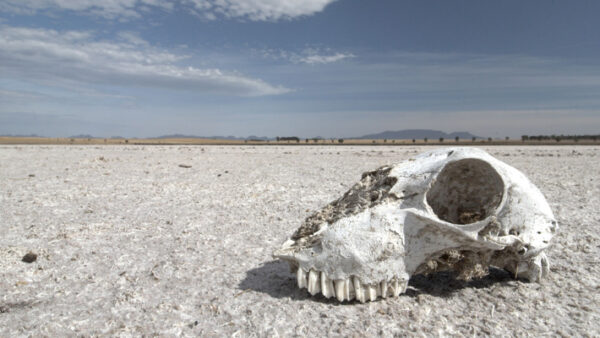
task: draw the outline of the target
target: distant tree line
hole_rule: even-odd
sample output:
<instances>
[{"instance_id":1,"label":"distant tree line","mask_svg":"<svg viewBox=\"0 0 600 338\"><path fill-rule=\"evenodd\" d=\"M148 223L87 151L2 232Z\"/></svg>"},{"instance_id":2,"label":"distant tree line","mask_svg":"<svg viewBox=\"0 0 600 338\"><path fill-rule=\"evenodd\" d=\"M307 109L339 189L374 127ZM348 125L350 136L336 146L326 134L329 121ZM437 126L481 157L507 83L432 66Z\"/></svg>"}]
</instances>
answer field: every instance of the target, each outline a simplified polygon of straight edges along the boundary
<instances>
[{"instance_id":1,"label":"distant tree line","mask_svg":"<svg viewBox=\"0 0 600 338\"><path fill-rule=\"evenodd\" d=\"M580 140L591 140L595 142L600 139L600 135L564 135L522 135L522 141L548 141L553 140L557 142L564 140L568 140L576 142Z\"/></svg>"},{"instance_id":2,"label":"distant tree line","mask_svg":"<svg viewBox=\"0 0 600 338\"><path fill-rule=\"evenodd\" d=\"M277 136L276 139L278 141L293 141L299 143L300 141L300 139L299 138L294 136L290 137L281 137Z\"/></svg>"}]
</instances>

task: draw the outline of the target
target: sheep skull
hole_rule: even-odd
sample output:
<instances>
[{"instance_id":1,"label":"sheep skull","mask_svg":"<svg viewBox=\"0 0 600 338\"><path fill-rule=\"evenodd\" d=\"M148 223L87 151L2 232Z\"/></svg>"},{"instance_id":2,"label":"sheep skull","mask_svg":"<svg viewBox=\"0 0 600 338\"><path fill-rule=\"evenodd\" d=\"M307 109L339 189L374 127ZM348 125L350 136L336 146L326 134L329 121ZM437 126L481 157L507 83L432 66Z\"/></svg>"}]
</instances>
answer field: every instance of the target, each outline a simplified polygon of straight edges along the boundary
<instances>
[{"instance_id":1,"label":"sheep skull","mask_svg":"<svg viewBox=\"0 0 600 338\"><path fill-rule=\"evenodd\" d=\"M287 261L296 273L299 288L307 288L312 295L322 293L326 298L334 297L341 301L356 299L363 302L381 297L396 296L405 291L410 277L415 274L454 269L464 280L485 275L489 266L503 268L518 276L535 282L549 273L549 263L544 252L558 227L551 210L543 195L520 171L494 158L482 150L474 148L449 148L427 152L394 166L385 166L362 175L362 179L340 198L307 218L297 231L274 253L274 257Z\"/></svg>"}]
</instances>

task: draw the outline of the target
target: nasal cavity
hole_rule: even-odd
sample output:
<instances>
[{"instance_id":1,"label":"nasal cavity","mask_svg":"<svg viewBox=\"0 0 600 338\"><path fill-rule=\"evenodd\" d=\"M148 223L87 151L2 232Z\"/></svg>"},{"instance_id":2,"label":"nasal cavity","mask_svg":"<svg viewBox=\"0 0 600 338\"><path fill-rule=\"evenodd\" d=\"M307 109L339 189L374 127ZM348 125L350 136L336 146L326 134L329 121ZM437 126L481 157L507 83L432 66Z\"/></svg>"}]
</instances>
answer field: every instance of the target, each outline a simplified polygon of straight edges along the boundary
<instances>
[{"instance_id":1,"label":"nasal cavity","mask_svg":"<svg viewBox=\"0 0 600 338\"><path fill-rule=\"evenodd\" d=\"M469 224L484 219L494 213L501 203L504 191L504 185L502 179L493 167L486 162L478 159L464 159L448 163L438 175L428 192L426 199L428 203L439 218L448 222L458 224Z\"/></svg>"}]
</instances>

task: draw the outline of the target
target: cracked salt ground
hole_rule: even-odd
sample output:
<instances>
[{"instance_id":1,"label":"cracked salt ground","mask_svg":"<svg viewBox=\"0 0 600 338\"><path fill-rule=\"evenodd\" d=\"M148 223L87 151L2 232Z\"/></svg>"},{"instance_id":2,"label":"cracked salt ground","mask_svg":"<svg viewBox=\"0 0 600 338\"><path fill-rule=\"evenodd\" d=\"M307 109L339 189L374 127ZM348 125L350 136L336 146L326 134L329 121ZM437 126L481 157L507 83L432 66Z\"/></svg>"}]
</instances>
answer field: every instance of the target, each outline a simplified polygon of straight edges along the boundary
<instances>
[{"instance_id":1,"label":"cracked salt ground","mask_svg":"<svg viewBox=\"0 0 600 338\"><path fill-rule=\"evenodd\" d=\"M290 273L288 263L272 259L271 252L309 216L350 189L361 178L361 174L387 164L400 163L432 147L366 146L238 147L234 146L0 146L0 337L43 336L383 336L600 336L600 208L600 178L595 164L600 155L600 146L526 146L488 147L484 149L525 174L544 194L560 227L545 252L551 261L549 276L538 283L527 283L500 269L491 269L489 275L463 282L452 272L413 275L404 293L363 303L315 295L297 287L297 273ZM29 251L38 255L32 264L21 260ZM361 285L377 286L375 281L361 281ZM336 275L326 274L335 284Z\"/></svg>"}]
</instances>

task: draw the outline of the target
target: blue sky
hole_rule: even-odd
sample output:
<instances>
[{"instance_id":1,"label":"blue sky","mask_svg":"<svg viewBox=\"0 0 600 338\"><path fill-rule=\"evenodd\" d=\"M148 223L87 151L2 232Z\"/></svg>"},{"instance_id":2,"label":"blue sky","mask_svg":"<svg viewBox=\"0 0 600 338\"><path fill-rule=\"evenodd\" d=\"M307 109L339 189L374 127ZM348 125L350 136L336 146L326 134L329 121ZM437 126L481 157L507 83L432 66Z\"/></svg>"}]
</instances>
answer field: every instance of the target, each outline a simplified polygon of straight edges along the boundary
<instances>
[{"instance_id":1,"label":"blue sky","mask_svg":"<svg viewBox=\"0 0 600 338\"><path fill-rule=\"evenodd\" d=\"M201 135L336 137L358 136L388 130L424 128L450 131L469 131L477 135L499 137L527 134L576 134L600 133L600 1L552 1L306 0L104 0L3 0L0 4L0 134L37 134L47 136L67 136L81 133L104 137L112 136L143 137L177 133Z\"/></svg>"}]
</instances>

